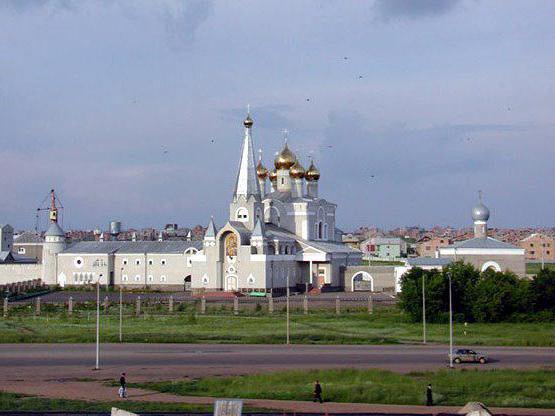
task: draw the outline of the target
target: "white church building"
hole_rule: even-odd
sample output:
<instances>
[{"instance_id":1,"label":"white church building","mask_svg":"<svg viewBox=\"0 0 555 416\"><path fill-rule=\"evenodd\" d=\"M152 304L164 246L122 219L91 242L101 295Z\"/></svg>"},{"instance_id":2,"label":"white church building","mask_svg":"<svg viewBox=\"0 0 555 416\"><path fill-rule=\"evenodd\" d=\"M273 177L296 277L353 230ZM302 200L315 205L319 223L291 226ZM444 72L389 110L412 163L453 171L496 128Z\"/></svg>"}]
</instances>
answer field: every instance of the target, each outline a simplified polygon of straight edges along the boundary
<instances>
[{"instance_id":1,"label":"white church building","mask_svg":"<svg viewBox=\"0 0 555 416\"><path fill-rule=\"evenodd\" d=\"M64 234L54 215L46 235L43 250L43 279L47 284L72 285L84 285L100 280L101 284L130 287L148 287L172 290L183 288L195 291L270 292L300 285L317 289L342 287L344 268L361 263L361 252L342 243L340 233L336 228L336 205L319 196L320 173L312 161L306 170L286 142L274 161L274 169L269 170L263 166L262 160L255 162L252 137L253 121L249 115L244 121L244 135L232 200L229 205L229 218L221 228L216 227L214 220L210 220L203 241L108 241L80 242L67 247Z\"/></svg>"}]
</instances>

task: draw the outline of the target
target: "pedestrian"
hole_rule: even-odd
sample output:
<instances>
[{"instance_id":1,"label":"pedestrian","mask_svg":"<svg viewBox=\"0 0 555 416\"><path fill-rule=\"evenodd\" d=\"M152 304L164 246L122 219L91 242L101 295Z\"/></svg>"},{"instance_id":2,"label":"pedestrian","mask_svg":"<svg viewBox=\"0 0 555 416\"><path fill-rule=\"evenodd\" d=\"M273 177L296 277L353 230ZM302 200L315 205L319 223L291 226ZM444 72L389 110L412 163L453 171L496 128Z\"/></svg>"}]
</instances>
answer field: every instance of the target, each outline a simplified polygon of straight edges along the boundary
<instances>
[{"instance_id":1,"label":"pedestrian","mask_svg":"<svg viewBox=\"0 0 555 416\"><path fill-rule=\"evenodd\" d=\"M314 395L313 401L315 402L319 401L321 403L323 402L322 397L322 388L318 380L316 380L314 386L314 391L313 395Z\"/></svg>"},{"instance_id":2,"label":"pedestrian","mask_svg":"<svg viewBox=\"0 0 555 416\"><path fill-rule=\"evenodd\" d=\"M126 386L126 373L121 373L120 380L119 397L121 398L125 398L127 397Z\"/></svg>"},{"instance_id":3,"label":"pedestrian","mask_svg":"<svg viewBox=\"0 0 555 416\"><path fill-rule=\"evenodd\" d=\"M426 391L426 405L429 406L433 406L433 400L432 389L432 385L430 384L428 384Z\"/></svg>"}]
</instances>

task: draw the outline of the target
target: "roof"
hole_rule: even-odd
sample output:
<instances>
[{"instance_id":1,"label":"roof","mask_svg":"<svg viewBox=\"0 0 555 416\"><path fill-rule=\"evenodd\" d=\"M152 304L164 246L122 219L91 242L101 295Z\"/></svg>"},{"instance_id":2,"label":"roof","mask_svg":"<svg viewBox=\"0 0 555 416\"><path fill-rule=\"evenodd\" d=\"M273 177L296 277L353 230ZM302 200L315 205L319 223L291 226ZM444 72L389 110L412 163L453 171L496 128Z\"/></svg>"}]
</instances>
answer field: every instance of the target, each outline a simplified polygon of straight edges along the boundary
<instances>
[{"instance_id":1,"label":"roof","mask_svg":"<svg viewBox=\"0 0 555 416\"><path fill-rule=\"evenodd\" d=\"M45 241L44 240L41 235L35 232L23 232L23 233L15 237L14 242L16 244L41 244Z\"/></svg>"},{"instance_id":2,"label":"roof","mask_svg":"<svg viewBox=\"0 0 555 416\"><path fill-rule=\"evenodd\" d=\"M260 219L257 218L256 223L254 229L252 233L252 237L256 237L263 238L264 236L264 230L261 222Z\"/></svg>"},{"instance_id":3,"label":"roof","mask_svg":"<svg viewBox=\"0 0 555 416\"><path fill-rule=\"evenodd\" d=\"M95 241L82 241L71 245L63 253L103 254L120 253L144 253L177 254L182 253L189 248L193 247L199 250L202 249L202 241L107 241L103 242Z\"/></svg>"},{"instance_id":4,"label":"roof","mask_svg":"<svg viewBox=\"0 0 555 416\"><path fill-rule=\"evenodd\" d=\"M45 236L52 236L65 237L65 234L61 227L59 226L57 222L52 222L45 234Z\"/></svg>"},{"instance_id":5,"label":"roof","mask_svg":"<svg viewBox=\"0 0 555 416\"><path fill-rule=\"evenodd\" d=\"M37 260L36 259L18 255L9 251L3 251L1 252L0 253L0 264L12 264L16 263L21 264L36 264Z\"/></svg>"},{"instance_id":6,"label":"roof","mask_svg":"<svg viewBox=\"0 0 555 416\"><path fill-rule=\"evenodd\" d=\"M377 245L390 244L397 244L401 245L402 241L400 237L373 237L375 238L371 239L373 243Z\"/></svg>"},{"instance_id":7,"label":"roof","mask_svg":"<svg viewBox=\"0 0 555 416\"><path fill-rule=\"evenodd\" d=\"M470 248L493 249L519 249L519 248L509 243L503 242L499 240L489 237L484 238L482 237L477 237L468 240L457 242L445 248Z\"/></svg>"},{"instance_id":8,"label":"roof","mask_svg":"<svg viewBox=\"0 0 555 416\"><path fill-rule=\"evenodd\" d=\"M288 231L271 224L266 224L266 235L271 238L273 236L280 240L298 241L299 242L325 252L328 253L332 252L337 253L360 254L359 250L354 249L347 245L340 242L328 241L315 241L303 239Z\"/></svg>"},{"instance_id":9,"label":"roof","mask_svg":"<svg viewBox=\"0 0 555 416\"><path fill-rule=\"evenodd\" d=\"M217 231L214 222L212 217L209 223L204 237L210 237L215 238Z\"/></svg>"},{"instance_id":10,"label":"roof","mask_svg":"<svg viewBox=\"0 0 555 416\"><path fill-rule=\"evenodd\" d=\"M445 266L451 263L453 260L449 258L440 258L420 257L410 258L406 260L409 265L414 267L425 266Z\"/></svg>"},{"instance_id":11,"label":"roof","mask_svg":"<svg viewBox=\"0 0 555 416\"><path fill-rule=\"evenodd\" d=\"M244 245L250 244L250 239L252 232L247 228L243 222L235 221L229 221L228 223L235 231L239 233L241 240L241 244Z\"/></svg>"},{"instance_id":12,"label":"roof","mask_svg":"<svg viewBox=\"0 0 555 416\"><path fill-rule=\"evenodd\" d=\"M251 195L258 197L260 197L260 191L254 158L254 154L251 136L251 129L246 127L241 153L241 158L239 164L234 192L235 197L242 195L247 197Z\"/></svg>"}]
</instances>

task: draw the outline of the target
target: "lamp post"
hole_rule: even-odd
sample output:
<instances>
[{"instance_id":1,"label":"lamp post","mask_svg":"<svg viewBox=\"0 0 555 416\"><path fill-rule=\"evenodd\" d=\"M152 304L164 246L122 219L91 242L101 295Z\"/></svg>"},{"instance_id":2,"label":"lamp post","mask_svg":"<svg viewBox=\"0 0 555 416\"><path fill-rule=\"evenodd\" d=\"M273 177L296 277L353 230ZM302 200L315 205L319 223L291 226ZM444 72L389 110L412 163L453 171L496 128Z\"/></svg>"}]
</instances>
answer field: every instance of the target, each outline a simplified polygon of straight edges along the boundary
<instances>
[{"instance_id":1,"label":"lamp post","mask_svg":"<svg viewBox=\"0 0 555 416\"><path fill-rule=\"evenodd\" d=\"M102 274L100 274L98 278L96 284L97 294L97 298L96 321L96 355L95 370L99 370L99 335L100 313L100 280L102 276Z\"/></svg>"},{"instance_id":2,"label":"lamp post","mask_svg":"<svg viewBox=\"0 0 555 416\"><path fill-rule=\"evenodd\" d=\"M449 281L449 367L453 369L453 320L452 299L452 293L451 276L451 272L447 272L448 277Z\"/></svg>"},{"instance_id":3,"label":"lamp post","mask_svg":"<svg viewBox=\"0 0 555 416\"><path fill-rule=\"evenodd\" d=\"M289 305L289 298L290 294L289 287L289 274L287 274L286 283L287 287L286 288L286 336L286 344L289 345L290 343L290 318L289 311L290 313Z\"/></svg>"},{"instance_id":4,"label":"lamp post","mask_svg":"<svg viewBox=\"0 0 555 416\"><path fill-rule=\"evenodd\" d=\"M423 329L423 344L426 344L426 308L425 287L425 276L426 275L422 274L422 309Z\"/></svg>"}]
</instances>

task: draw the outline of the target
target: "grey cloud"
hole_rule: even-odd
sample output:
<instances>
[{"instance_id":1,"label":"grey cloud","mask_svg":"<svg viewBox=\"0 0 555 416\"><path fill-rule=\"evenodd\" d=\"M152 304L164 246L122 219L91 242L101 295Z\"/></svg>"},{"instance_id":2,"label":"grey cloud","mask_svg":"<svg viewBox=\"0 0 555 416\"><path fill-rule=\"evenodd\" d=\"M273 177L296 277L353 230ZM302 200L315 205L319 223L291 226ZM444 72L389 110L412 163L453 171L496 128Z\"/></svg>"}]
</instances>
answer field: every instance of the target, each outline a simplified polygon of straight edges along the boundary
<instances>
[{"instance_id":1,"label":"grey cloud","mask_svg":"<svg viewBox=\"0 0 555 416\"><path fill-rule=\"evenodd\" d=\"M424 17L431 17L446 14L454 9L461 0L377 0L374 4L374 8L378 16L384 20L403 18L407 18L414 19Z\"/></svg>"},{"instance_id":2,"label":"grey cloud","mask_svg":"<svg viewBox=\"0 0 555 416\"><path fill-rule=\"evenodd\" d=\"M205 0L191 0L187 1L171 1L164 4L163 16L164 16L168 40L170 48L177 50L190 46L193 43L196 32L202 23L213 13L214 7L213 1Z\"/></svg>"}]
</instances>

